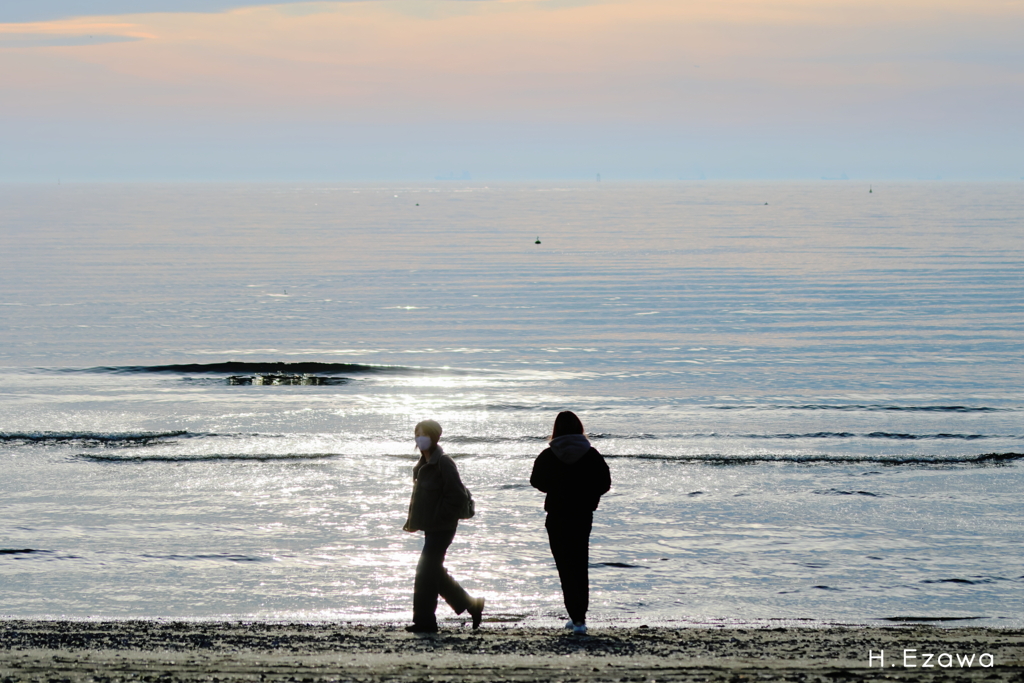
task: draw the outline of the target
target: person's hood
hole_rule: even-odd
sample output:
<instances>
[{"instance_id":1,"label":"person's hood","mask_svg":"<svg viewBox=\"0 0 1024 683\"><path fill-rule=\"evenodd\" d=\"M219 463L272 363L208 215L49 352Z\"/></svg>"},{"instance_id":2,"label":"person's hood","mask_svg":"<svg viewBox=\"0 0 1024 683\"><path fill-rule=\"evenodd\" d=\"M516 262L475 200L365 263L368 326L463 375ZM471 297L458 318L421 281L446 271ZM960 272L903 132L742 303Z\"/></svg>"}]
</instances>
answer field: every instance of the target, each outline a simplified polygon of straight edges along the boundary
<instances>
[{"instance_id":1,"label":"person's hood","mask_svg":"<svg viewBox=\"0 0 1024 683\"><path fill-rule=\"evenodd\" d=\"M554 438L549 443L551 449L558 459L565 464L573 464L582 458L582 456L592 447L589 441L584 434L571 434Z\"/></svg>"},{"instance_id":2,"label":"person's hood","mask_svg":"<svg viewBox=\"0 0 1024 683\"><path fill-rule=\"evenodd\" d=\"M436 444L430 453L430 457L427 461L427 464L433 464L437 463L444 452L440 444Z\"/></svg>"}]
</instances>

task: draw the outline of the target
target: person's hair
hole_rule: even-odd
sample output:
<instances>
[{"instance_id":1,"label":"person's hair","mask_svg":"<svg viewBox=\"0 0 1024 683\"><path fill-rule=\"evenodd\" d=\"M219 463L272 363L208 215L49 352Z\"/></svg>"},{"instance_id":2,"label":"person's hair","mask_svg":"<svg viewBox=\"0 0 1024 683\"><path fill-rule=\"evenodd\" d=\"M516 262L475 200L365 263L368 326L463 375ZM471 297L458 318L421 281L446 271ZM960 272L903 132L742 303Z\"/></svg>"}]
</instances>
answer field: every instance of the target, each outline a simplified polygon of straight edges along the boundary
<instances>
[{"instance_id":1,"label":"person's hair","mask_svg":"<svg viewBox=\"0 0 1024 683\"><path fill-rule=\"evenodd\" d=\"M439 440L442 433L442 427L437 421L429 419L420 422L415 426L415 430L421 433L422 435L430 437L433 443L436 444Z\"/></svg>"},{"instance_id":2,"label":"person's hair","mask_svg":"<svg viewBox=\"0 0 1024 683\"><path fill-rule=\"evenodd\" d=\"M584 427L577 415L570 411L561 411L555 419L551 438L553 439L561 436L575 434L584 434Z\"/></svg>"}]
</instances>

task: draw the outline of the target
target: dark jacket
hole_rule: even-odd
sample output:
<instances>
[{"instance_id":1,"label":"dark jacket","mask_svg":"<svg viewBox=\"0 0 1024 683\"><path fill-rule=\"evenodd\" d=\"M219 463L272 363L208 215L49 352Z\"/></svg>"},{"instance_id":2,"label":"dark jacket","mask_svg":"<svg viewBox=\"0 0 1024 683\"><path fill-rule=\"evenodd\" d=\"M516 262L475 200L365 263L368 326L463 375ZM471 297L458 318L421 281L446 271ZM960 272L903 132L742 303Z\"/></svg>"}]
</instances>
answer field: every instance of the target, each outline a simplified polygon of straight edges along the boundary
<instances>
[{"instance_id":1,"label":"dark jacket","mask_svg":"<svg viewBox=\"0 0 1024 683\"><path fill-rule=\"evenodd\" d=\"M597 509L600 497L610 489L611 484L610 471L603 457L589 442L584 435L567 435L553 439L548 447L536 458L530 480L532 486L546 493L544 508L549 514L569 515L582 513L588 514Z\"/></svg>"},{"instance_id":2,"label":"dark jacket","mask_svg":"<svg viewBox=\"0 0 1024 683\"><path fill-rule=\"evenodd\" d=\"M421 455L413 470L414 485L409 507L408 517L403 529L407 531L436 531L456 529L460 511L468 495L460 477L454 461L444 453L440 446L435 446L429 461Z\"/></svg>"}]
</instances>

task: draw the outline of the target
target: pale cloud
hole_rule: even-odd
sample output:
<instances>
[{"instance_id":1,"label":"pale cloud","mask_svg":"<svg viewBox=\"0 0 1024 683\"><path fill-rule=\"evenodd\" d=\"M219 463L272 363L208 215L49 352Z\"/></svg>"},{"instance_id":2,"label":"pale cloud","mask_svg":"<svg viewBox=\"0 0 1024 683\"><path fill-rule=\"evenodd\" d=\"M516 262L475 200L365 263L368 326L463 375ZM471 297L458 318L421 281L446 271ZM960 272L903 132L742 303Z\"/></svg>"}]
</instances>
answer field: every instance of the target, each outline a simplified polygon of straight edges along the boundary
<instances>
[{"instance_id":1,"label":"pale cloud","mask_svg":"<svg viewBox=\"0 0 1024 683\"><path fill-rule=\"evenodd\" d=\"M219 12L240 7L263 5L286 5L290 3L311 4L306 0L275 0L271 2L254 2L250 0L32 0L20 2L5 2L0 5L0 23L35 22L60 19L134 14L184 12Z\"/></svg>"},{"instance_id":2,"label":"pale cloud","mask_svg":"<svg viewBox=\"0 0 1024 683\"><path fill-rule=\"evenodd\" d=\"M1019 110L1024 104L1024 3L988 0L970 2L901 0L661 1L437 0L377 0L245 6L214 13L154 13L0 25L0 85L6 93L7 116L51 117L72 110L80 120L124 117L132 122L224 122L242 119L251 124L381 125L564 126L607 127L609 140L622 147L636 130L659 130L663 136L760 130L801 131L805 127L950 132L973 126L1002 131L1020 144ZM132 42L85 42L88 34Z\"/></svg>"},{"instance_id":3,"label":"pale cloud","mask_svg":"<svg viewBox=\"0 0 1024 683\"><path fill-rule=\"evenodd\" d=\"M148 33L135 24L123 22L99 21L88 19L75 19L55 22L30 22L10 24L0 24L0 48L78 47L135 41L154 37L153 33Z\"/></svg>"},{"instance_id":4,"label":"pale cloud","mask_svg":"<svg viewBox=\"0 0 1024 683\"><path fill-rule=\"evenodd\" d=\"M134 37L118 35L94 34L84 34L66 35L47 33L7 33L0 35L0 48L62 47L87 46L114 43L127 42L140 39Z\"/></svg>"}]
</instances>

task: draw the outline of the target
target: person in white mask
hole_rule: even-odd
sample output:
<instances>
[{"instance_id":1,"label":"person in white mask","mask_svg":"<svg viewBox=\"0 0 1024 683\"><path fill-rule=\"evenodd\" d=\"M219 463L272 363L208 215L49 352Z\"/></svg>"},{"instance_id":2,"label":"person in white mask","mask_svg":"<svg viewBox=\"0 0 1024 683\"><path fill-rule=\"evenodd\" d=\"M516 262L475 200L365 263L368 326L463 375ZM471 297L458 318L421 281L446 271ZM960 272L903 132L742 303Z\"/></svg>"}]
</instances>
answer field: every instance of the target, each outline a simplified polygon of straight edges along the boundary
<instances>
[{"instance_id":1,"label":"person in white mask","mask_svg":"<svg viewBox=\"0 0 1024 683\"><path fill-rule=\"evenodd\" d=\"M436 633L438 629L435 613L439 596L444 598L456 613L469 612L474 630L480 626L485 598L472 598L448 573L443 565L446 552L454 538L460 514L469 496L452 458L446 455L438 443L442 432L440 424L433 420L424 420L415 426L416 446L422 455L413 469L414 486L409 506L408 517L403 529L410 532L424 531L425 541L417 567L414 587L413 624L406 627L407 631L419 633Z\"/></svg>"}]
</instances>

